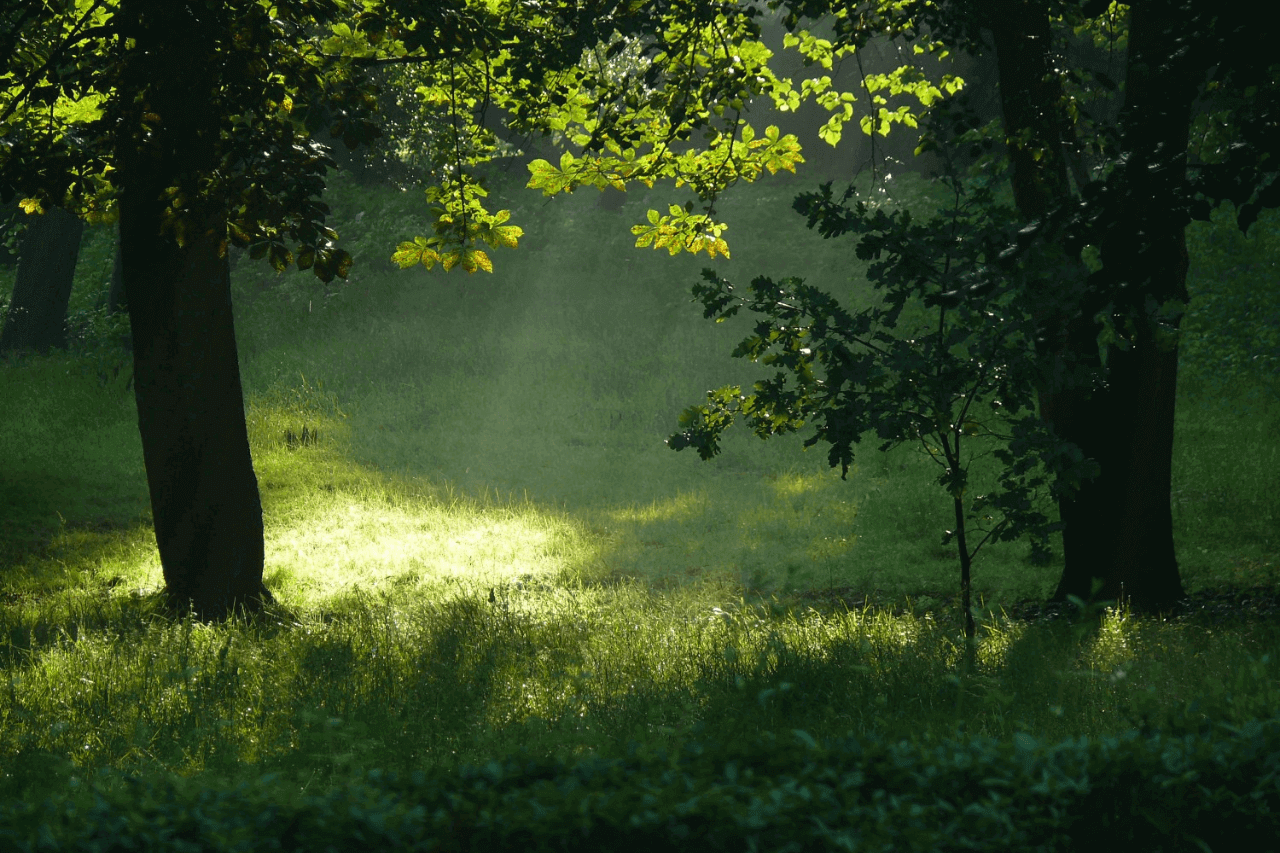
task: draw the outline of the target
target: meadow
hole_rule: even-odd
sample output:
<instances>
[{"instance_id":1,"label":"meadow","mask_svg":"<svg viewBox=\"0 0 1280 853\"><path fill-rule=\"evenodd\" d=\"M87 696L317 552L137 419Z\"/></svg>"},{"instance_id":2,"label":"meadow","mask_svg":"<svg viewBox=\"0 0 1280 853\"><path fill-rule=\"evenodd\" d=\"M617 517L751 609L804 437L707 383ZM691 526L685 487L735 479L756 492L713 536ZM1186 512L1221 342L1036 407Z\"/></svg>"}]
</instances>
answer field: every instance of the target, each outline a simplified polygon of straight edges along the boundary
<instances>
[{"instance_id":1,"label":"meadow","mask_svg":"<svg viewBox=\"0 0 1280 853\"><path fill-rule=\"evenodd\" d=\"M105 768L247 778L271 771L313 790L364 770L452 767L518 751L537 756L607 755L704 736L728 741L799 728L817 737L859 732L926 740L962 731L999 737L1100 735L1138 726L1234 725L1280 707L1280 626L1260 602L1273 601L1278 571L1280 387L1274 382L1279 227L1267 217L1244 239L1224 217L1191 228L1193 301L1186 321L1172 497L1182 579L1204 605L1176 618L1150 619L1111 609L1093 619L1020 619L1026 601L1047 598L1061 570L1060 556L1036 566L1025 542L987 547L973 574L981 615L975 659L964 656L955 554L940 543L950 508L928 457L911 445L880 454L869 440L846 481L796 436L764 442L736 433L711 463L664 447L680 412L710 388L762 375L727 355L751 322L710 324L690 302L689 289L704 265L743 282L758 274L801 275L856 305L871 297L850 244L808 233L789 201L807 182L781 178L734 190L724 203L732 261L633 249L629 226L670 198L658 189L603 206L593 189L550 201L510 183L498 187L525 232L519 250L494 252L494 275L397 270L389 259L395 243L428 230L421 193L339 179L330 193L334 224L357 263L348 282L328 285L237 256L233 281L248 426L266 521L266 581L279 601L260 618L212 626L165 616L122 328L98 309L114 251L111 227L90 231L82 250L71 314L77 338L71 352L10 360L0 371L0 787L28 790ZM903 203L924 204L926 190L904 180Z\"/></svg>"}]
</instances>

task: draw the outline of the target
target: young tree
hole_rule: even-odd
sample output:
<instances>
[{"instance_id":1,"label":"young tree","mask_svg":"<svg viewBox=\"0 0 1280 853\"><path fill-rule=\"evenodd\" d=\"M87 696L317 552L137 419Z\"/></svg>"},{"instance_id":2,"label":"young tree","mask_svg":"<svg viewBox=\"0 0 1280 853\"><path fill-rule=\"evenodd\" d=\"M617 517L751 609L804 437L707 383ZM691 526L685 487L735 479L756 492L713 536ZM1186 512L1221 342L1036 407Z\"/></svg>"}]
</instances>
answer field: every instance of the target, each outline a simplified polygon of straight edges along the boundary
<instances>
[{"instance_id":1,"label":"young tree","mask_svg":"<svg viewBox=\"0 0 1280 853\"><path fill-rule=\"evenodd\" d=\"M995 50L1002 117L1000 130L1020 226L1003 251L988 251L982 262L992 273L1019 282L1035 346L1007 351L1003 369L1020 373L1038 393L1039 414L1051 440L1022 445L1023 452L1039 446L1048 469L1057 473L1066 566L1054 598L1127 597L1138 608L1158 609L1172 604L1183 594L1174 553L1169 507L1178 323L1185 301L1185 225L1224 198L1236 202L1242 229L1265 207L1280 203L1274 154L1276 103L1274 64L1244 20L1198 0L1150 2L1130 10L1115 4L1021 0L997 6L977 3L871 2L848 7L795 0L789 24L824 7L836 15L836 37L822 51L850 52L887 31L910 41L926 38L974 51ZM1119 119L1111 126L1086 111L1084 82L1106 79L1062 61L1056 34L1064 24L1088 34L1100 17L1122 24L1128 47ZM672 445L709 448L735 415L769 411L772 423L793 426L801 419L840 410L834 392L818 401L782 387L782 376L750 396L713 395L708 405L690 411ZM894 231L828 196L796 202L828 236L853 230L865 233L858 252L876 256ZM935 114L953 133L924 134L921 148L971 144L984 136L972 118L956 109ZM979 308L1007 293L986 275L932 296L935 306L970 302ZM1207 132L1189 160L1189 127L1206 116L1240 131L1247 145ZM889 260L903 280L945 255L920 245ZM785 324L774 310L760 303L751 307L766 316L756 337L773 342ZM1228 90L1228 109L1196 116L1192 106L1198 97ZM846 432L824 435L815 437L833 441L833 465L857 439ZM812 381L807 372L825 357L788 364L798 388ZM723 308L717 294L702 292L709 314ZM962 342L980 352L983 331ZM1019 360L1037 364L1035 372L1013 371ZM881 106L881 132L895 114ZM1101 263L1096 270L1086 266L1091 249ZM1081 165L1089 152L1097 158L1091 170ZM1098 470L1091 480L1079 476L1090 467Z\"/></svg>"},{"instance_id":2,"label":"young tree","mask_svg":"<svg viewBox=\"0 0 1280 853\"><path fill-rule=\"evenodd\" d=\"M904 442L919 442L939 467L938 481L951 498L953 523L942 540L957 550L966 638L976 635L971 609L971 567L984 544L1029 536L1040 553L1053 526L1037 499L1050 491L1050 478L1037 463L1052 459L1061 478L1082 476L1082 459L1061 445L1054 445L1035 415L1031 380L1034 325L1019 281L992 274L986 259L1002 250L1011 234L1012 212L994 203L989 188L970 189L951 174L952 204L931 220L918 224L909 211L870 210L862 201L850 212L832 198L829 185L796 201L829 236L850 232L860 235L858 257L872 262L867 277L883 295L882 304L852 313L823 291L794 277L777 283L763 276L752 281L750 296L739 296L730 282L704 270L705 283L693 288L707 315L721 321L745 308L763 318L733 354L777 368L775 377L757 383L751 396L734 386L709 393L707 404L684 412L681 432L668 440L674 450L693 446L704 460L718 454L720 433L738 417L744 417L760 438L794 431L814 422L814 433L805 444L829 443L828 460L846 476L853 462L854 447L868 431L877 434L883 451ZM993 439L1005 445L993 452L1005 464L993 489L981 494L970 480L970 464ZM959 288L981 288L988 294L982 301L951 298Z\"/></svg>"}]
</instances>

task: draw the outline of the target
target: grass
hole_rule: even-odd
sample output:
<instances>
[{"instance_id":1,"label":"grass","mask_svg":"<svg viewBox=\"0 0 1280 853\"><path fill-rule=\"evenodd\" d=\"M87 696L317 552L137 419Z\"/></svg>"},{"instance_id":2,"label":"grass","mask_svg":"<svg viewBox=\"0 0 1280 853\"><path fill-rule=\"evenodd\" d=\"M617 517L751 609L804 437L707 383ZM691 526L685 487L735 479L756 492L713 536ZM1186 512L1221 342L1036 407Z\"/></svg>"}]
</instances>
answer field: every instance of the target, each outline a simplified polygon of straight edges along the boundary
<instances>
[{"instance_id":1,"label":"grass","mask_svg":"<svg viewBox=\"0 0 1280 853\"><path fill-rule=\"evenodd\" d=\"M46 785L101 767L244 776L274 770L306 788L364 769L448 766L521 749L537 754L605 753L703 736L731 739L798 727L818 736L863 731L928 740L962 728L1003 738L1022 730L1049 737L1101 734L1140 724L1235 722L1272 712L1280 698L1279 629L1264 616L1146 620L1111 610L1099 622L1027 621L1007 615L1017 600L1047 596L1062 565L1032 566L1024 543L984 549L974 569L984 613L975 663L963 657L954 556L939 544L949 508L928 459L908 446L883 455L866 449L846 482L799 442L734 436L710 464L663 447L680 410L716 384L752 381L752 368L726 358L746 326L708 324L689 303L688 288L706 261L630 249L627 229L657 197L629 199L621 213L598 209L593 192L551 201L512 192L513 220L527 229L519 250L497 254L491 278L396 271L388 260L393 244L425 229L418 195L339 182L331 195L336 225L358 259L350 284L332 288L241 259L233 272L248 422L266 518L267 582L281 603L262 619L211 626L164 619L156 595L160 580L127 373L105 369L101 347L24 360L0 372L0 763L10 786ZM1192 388L1178 410L1173 502L1181 567L1190 590L1275 588L1277 568L1275 468L1278 405L1250 397L1247 375L1225 389ZM849 245L817 239L787 207L798 185L779 180L733 194L724 205L734 259L713 264L732 279L800 272L856 303L869 297ZM83 256L72 309L89 312L107 280L110 232L92 233ZM1195 267L1194 291L1208 294L1225 258ZM1240 398L1254 408L1246 419L1229 403Z\"/></svg>"}]
</instances>

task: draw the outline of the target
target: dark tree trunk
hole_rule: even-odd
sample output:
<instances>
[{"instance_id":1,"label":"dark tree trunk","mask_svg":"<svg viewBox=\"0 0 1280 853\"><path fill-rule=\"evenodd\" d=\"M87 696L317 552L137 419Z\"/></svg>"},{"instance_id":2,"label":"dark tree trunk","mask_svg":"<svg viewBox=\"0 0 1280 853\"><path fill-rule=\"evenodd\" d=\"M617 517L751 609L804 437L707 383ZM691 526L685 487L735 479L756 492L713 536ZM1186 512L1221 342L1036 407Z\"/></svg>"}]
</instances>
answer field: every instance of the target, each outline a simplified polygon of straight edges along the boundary
<instances>
[{"instance_id":1,"label":"dark tree trunk","mask_svg":"<svg viewBox=\"0 0 1280 853\"><path fill-rule=\"evenodd\" d=\"M1057 393L1054 428L1100 464L1101 476L1084 484L1074 499L1059 503L1064 523L1064 571L1052 599L1063 602L1069 596L1113 600L1126 596L1135 609L1151 611L1169 607L1184 595L1174 549L1170 500L1177 351L1160 349L1150 328L1139 327L1130 350L1110 352L1106 387L1089 395L1077 392ZM1170 255L1176 260L1179 247L1170 246Z\"/></svg>"},{"instance_id":2,"label":"dark tree trunk","mask_svg":"<svg viewBox=\"0 0 1280 853\"><path fill-rule=\"evenodd\" d=\"M228 258L221 253L218 234L203 234L181 247L160 237L156 205L128 200L138 185L130 185L121 204L122 250L134 356L134 385L157 542L168 596L179 609L190 604L200 618L222 618L237 606L252 607L269 596L262 582L264 552L262 510L248 442L232 317Z\"/></svg>"},{"instance_id":3,"label":"dark tree trunk","mask_svg":"<svg viewBox=\"0 0 1280 853\"><path fill-rule=\"evenodd\" d=\"M1185 303L1188 262L1180 195L1186 179L1186 158L1194 80L1185 61L1176 59L1178 38L1187 32L1175 2L1132 6L1126 102L1121 118L1122 148L1130 157L1122 167L1126 197L1112 214L1102 248L1104 268L1098 279L1119 310L1136 318L1133 340L1127 349L1110 349L1105 390L1072 401L1066 436L1101 463L1102 476L1085 487L1071 507L1067 528L1100 529L1098 537L1075 536L1063 546L1068 549L1067 565L1055 595L1059 601L1073 594L1087 599L1095 583L1101 583L1099 598L1127 598L1137 610L1167 609L1184 595L1174 548L1170 497L1178 353L1176 343L1177 316L1165 322L1169 331L1161 335L1149 309L1176 299ZM1088 336L1076 334L1078 348L1094 345L1096 330L1091 323Z\"/></svg>"},{"instance_id":4,"label":"dark tree trunk","mask_svg":"<svg viewBox=\"0 0 1280 853\"><path fill-rule=\"evenodd\" d=\"M120 240L124 289L129 311L134 359L134 385L156 537L168 596L174 605L207 619L223 618L237 608L253 609L271 598L262 581L264 554L262 509L248 442L233 323L224 211L199 197L199 179L216 169L219 109L214 102L216 85L206 70L218 64L200 30L200 7L121 0L121 20L136 46L127 57L142 96L138 107L153 129L145 143L124 142L119 152ZM176 216L167 189L182 187L188 202Z\"/></svg>"},{"instance_id":5,"label":"dark tree trunk","mask_svg":"<svg viewBox=\"0 0 1280 853\"><path fill-rule=\"evenodd\" d=\"M66 318L83 229L83 221L62 208L51 208L44 213L28 216L22 237L13 295L0 337L0 352L35 351L44 354L52 348L66 348Z\"/></svg>"},{"instance_id":6,"label":"dark tree trunk","mask_svg":"<svg viewBox=\"0 0 1280 853\"><path fill-rule=\"evenodd\" d=\"M1043 4L1032 0L1015 0L992 12L991 29L996 47L1001 106L1011 165L1011 180L1015 202L1021 215L1029 221L1039 219L1070 194L1067 165L1063 149L1064 128L1058 105L1062 92L1056 76L1052 74L1050 23Z\"/></svg>"},{"instance_id":7,"label":"dark tree trunk","mask_svg":"<svg viewBox=\"0 0 1280 853\"><path fill-rule=\"evenodd\" d=\"M1154 328L1139 321L1132 349L1110 351L1103 384L1078 383L1044 388L1040 396L1041 414L1060 437L1074 444L1099 465L1101 473L1072 496L1060 500L1065 566L1053 600L1128 597L1135 608L1158 609L1172 604L1183 595L1173 544L1170 504L1176 349L1159 349ZM1002 108L1010 152L1015 202L1025 220L1034 221L1068 198L1066 127L1059 108L1060 89L1050 71L1049 23L1042 3L1020 2L1006 5L991 26L999 59ZM1103 250L1105 274L1040 318L1046 332L1041 355L1089 372L1104 372L1097 351L1096 313L1114 298L1120 308L1142 309L1149 293L1159 302L1185 292L1186 254L1181 229L1137 221L1136 213L1171 209L1170 187L1151 182L1134 187ZM1134 87L1131 72L1124 128L1126 150L1186 150L1187 113L1170 110L1165 100L1185 98L1187 91L1148 79ZM1153 18L1133 13L1130 64L1155 55L1159 12Z\"/></svg>"}]
</instances>

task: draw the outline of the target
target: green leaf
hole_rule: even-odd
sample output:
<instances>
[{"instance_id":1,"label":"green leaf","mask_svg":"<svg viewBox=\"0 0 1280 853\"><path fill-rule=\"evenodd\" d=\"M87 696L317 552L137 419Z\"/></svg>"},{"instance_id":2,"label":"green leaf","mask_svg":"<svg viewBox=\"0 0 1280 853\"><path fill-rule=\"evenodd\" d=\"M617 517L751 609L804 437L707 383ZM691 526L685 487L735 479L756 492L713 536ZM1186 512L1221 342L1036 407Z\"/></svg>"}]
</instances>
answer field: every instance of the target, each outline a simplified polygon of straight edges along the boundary
<instances>
[{"instance_id":1,"label":"green leaf","mask_svg":"<svg viewBox=\"0 0 1280 853\"><path fill-rule=\"evenodd\" d=\"M243 248L249 244L250 238L248 234L237 222L232 221L228 223L228 233L232 243L238 247Z\"/></svg>"},{"instance_id":2,"label":"green leaf","mask_svg":"<svg viewBox=\"0 0 1280 853\"><path fill-rule=\"evenodd\" d=\"M460 263L463 269L470 274L480 270L492 273L493 269L492 263L487 254L483 250L467 248L461 251Z\"/></svg>"},{"instance_id":3,"label":"green leaf","mask_svg":"<svg viewBox=\"0 0 1280 853\"><path fill-rule=\"evenodd\" d=\"M569 188L570 180L566 174L545 160L537 159L527 165L532 176L526 186L531 189L541 190L545 196L553 196Z\"/></svg>"},{"instance_id":4,"label":"green leaf","mask_svg":"<svg viewBox=\"0 0 1280 853\"><path fill-rule=\"evenodd\" d=\"M476 231L476 237L483 240L494 248L510 248L514 249L518 247L518 240L523 234L523 229L518 226L501 224L510 218L510 210L500 210L493 216L492 225L480 225Z\"/></svg>"},{"instance_id":5,"label":"green leaf","mask_svg":"<svg viewBox=\"0 0 1280 853\"><path fill-rule=\"evenodd\" d=\"M293 255L284 245L277 243L271 243L268 252L268 260L270 264L277 273L281 273L285 271L293 261Z\"/></svg>"},{"instance_id":6,"label":"green leaf","mask_svg":"<svg viewBox=\"0 0 1280 853\"><path fill-rule=\"evenodd\" d=\"M417 237L411 242L403 242L399 244L391 259L395 263L403 270L420 264L430 269L437 263L441 262L441 257L434 249L430 248L427 238Z\"/></svg>"},{"instance_id":7,"label":"green leaf","mask_svg":"<svg viewBox=\"0 0 1280 853\"><path fill-rule=\"evenodd\" d=\"M329 253L329 260L333 265L337 276L345 280L353 264L353 258L346 250L340 249L332 249Z\"/></svg>"}]
</instances>

